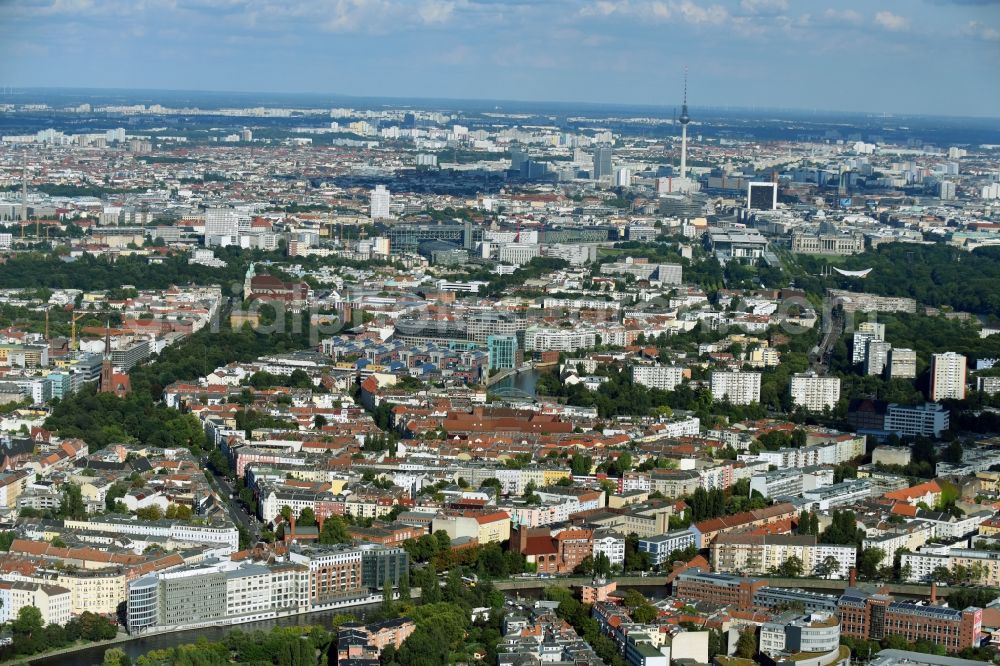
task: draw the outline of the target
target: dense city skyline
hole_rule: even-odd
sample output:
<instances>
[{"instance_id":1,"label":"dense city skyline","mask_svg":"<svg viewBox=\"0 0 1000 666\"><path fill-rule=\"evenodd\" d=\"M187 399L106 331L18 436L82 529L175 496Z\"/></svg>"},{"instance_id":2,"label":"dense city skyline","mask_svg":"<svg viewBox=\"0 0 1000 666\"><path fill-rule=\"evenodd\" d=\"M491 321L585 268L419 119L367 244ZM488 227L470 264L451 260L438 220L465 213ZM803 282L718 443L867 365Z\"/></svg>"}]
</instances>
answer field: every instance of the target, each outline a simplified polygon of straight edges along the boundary
<instances>
[{"instance_id":1,"label":"dense city skyline","mask_svg":"<svg viewBox=\"0 0 1000 666\"><path fill-rule=\"evenodd\" d=\"M77 87L337 93L342 95L679 105L683 66L690 67L692 105L955 115L993 116L1000 107L1000 92L986 85L1000 54L1000 3L989 0L922 0L918 2L847 2L823 9L783 0L747 0L722 2L609 0L552 2L480 0L401 2L390 0L341 0L337 2L251 3L236 0L138 4L96 0L58 1L0 5L0 18L13 36L0 47L0 57L14 63L0 85L20 87Z\"/></svg>"},{"instance_id":2,"label":"dense city skyline","mask_svg":"<svg viewBox=\"0 0 1000 666\"><path fill-rule=\"evenodd\" d=\"M0 0L0 368L0 663L124 666L271 664L307 666L1000 666L1000 88L1000 0L110 0Z\"/></svg>"}]
</instances>

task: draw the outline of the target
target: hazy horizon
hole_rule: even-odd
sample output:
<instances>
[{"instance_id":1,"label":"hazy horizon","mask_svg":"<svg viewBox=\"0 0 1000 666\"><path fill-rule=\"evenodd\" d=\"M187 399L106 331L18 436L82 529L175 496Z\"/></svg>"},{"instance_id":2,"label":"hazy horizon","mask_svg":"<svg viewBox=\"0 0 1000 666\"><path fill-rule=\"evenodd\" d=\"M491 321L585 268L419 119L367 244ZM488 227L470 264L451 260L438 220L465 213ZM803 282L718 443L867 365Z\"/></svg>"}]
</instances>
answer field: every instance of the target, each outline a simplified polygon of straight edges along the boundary
<instances>
[{"instance_id":1,"label":"hazy horizon","mask_svg":"<svg viewBox=\"0 0 1000 666\"><path fill-rule=\"evenodd\" d=\"M1000 57L1000 0L845 0L833 6L787 0L251 0L33 0L23 3L0 1L0 20L7 28L0 55L9 64L0 86L44 88L235 91L299 94L312 90L336 90L353 97L489 100L638 105L669 108L681 104L684 66L689 68L689 100L693 108L759 108L850 113L1000 117L1000 87L995 85Z\"/></svg>"},{"instance_id":2,"label":"hazy horizon","mask_svg":"<svg viewBox=\"0 0 1000 666\"><path fill-rule=\"evenodd\" d=\"M259 106L276 106L279 100L263 100L268 97L285 98L290 101L318 103L325 100L333 103L374 102L396 108L418 107L420 103L481 105L494 104L523 105L543 108L534 111L555 110L568 111L574 108L598 110L646 111L652 116L669 118L680 111L680 104L657 104L620 101L612 102L599 102L583 100L490 98L480 97L384 96L354 94L345 92L202 89L92 87L57 86L0 86L0 102L16 102L16 95L36 96L40 100L52 95L88 97L107 100L122 96L150 97L160 93L166 96L245 97ZM959 120L964 119L980 121L1000 120L1000 109L993 115L972 115L907 112L901 113L866 110L753 105L697 105L689 103L693 116L693 121L697 123L697 111L749 114L784 113L823 117L853 116L874 119L937 118ZM526 109L495 107L498 112L519 113Z\"/></svg>"}]
</instances>

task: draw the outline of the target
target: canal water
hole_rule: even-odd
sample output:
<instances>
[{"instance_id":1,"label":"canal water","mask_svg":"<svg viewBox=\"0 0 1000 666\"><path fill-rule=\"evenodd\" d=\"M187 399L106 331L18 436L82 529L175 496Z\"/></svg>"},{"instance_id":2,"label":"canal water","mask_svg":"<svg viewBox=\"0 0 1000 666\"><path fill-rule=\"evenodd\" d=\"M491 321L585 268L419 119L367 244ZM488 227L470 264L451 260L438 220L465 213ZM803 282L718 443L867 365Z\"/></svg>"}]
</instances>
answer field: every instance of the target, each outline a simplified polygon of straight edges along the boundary
<instances>
[{"instance_id":1,"label":"canal water","mask_svg":"<svg viewBox=\"0 0 1000 666\"><path fill-rule=\"evenodd\" d=\"M268 631L277 626L300 626L317 625L330 628L333 618L341 614L351 614L363 620L366 614L378 610L379 603L285 617L263 621L223 627L206 627L180 632L137 637L126 642L105 646L96 646L69 653L38 658L29 662L34 666L99 666L103 661L105 650L113 647L121 649L134 661L140 656L152 651L195 642L202 638L212 641L220 641L231 631L251 632L259 630Z\"/></svg>"},{"instance_id":2,"label":"canal water","mask_svg":"<svg viewBox=\"0 0 1000 666\"><path fill-rule=\"evenodd\" d=\"M536 386L539 375L539 370L531 368L503 378L495 384L493 388L512 388L534 396L536 395Z\"/></svg>"}]
</instances>

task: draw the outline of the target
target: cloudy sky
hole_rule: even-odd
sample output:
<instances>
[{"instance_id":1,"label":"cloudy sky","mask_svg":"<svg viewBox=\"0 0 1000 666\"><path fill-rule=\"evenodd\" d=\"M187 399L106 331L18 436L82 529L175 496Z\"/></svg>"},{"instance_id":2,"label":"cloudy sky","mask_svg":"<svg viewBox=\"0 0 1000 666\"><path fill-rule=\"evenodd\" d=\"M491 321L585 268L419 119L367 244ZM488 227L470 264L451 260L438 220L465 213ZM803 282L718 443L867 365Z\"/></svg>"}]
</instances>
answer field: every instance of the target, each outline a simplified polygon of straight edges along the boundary
<instances>
[{"instance_id":1,"label":"cloudy sky","mask_svg":"<svg viewBox=\"0 0 1000 666\"><path fill-rule=\"evenodd\" d=\"M691 105L763 107L1000 116L1000 0L563 0L0 0L0 85L304 92L362 95L640 103L673 106L679 102L683 66L689 67Z\"/></svg>"}]
</instances>

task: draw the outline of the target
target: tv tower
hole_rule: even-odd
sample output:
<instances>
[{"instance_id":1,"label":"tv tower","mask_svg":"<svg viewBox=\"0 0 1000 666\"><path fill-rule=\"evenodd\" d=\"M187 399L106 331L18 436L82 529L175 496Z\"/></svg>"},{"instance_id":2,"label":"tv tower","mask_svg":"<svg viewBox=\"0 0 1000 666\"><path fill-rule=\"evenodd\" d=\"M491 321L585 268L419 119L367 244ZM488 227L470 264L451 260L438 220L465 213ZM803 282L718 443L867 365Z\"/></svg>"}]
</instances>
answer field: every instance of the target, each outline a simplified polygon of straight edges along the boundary
<instances>
[{"instance_id":1,"label":"tv tower","mask_svg":"<svg viewBox=\"0 0 1000 666\"><path fill-rule=\"evenodd\" d=\"M27 161L27 150L24 151L22 158L22 194L20 216L21 220L22 232L23 234L23 227L27 224L28 218L27 198L28 194L27 187L28 182Z\"/></svg>"},{"instance_id":2,"label":"tv tower","mask_svg":"<svg viewBox=\"0 0 1000 666\"><path fill-rule=\"evenodd\" d=\"M681 125L682 131L681 161L680 166L680 179L684 179L686 175L687 131L687 126L690 121L687 104L687 68L685 65L684 76L684 90L683 103L680 117L678 119Z\"/></svg>"}]
</instances>

